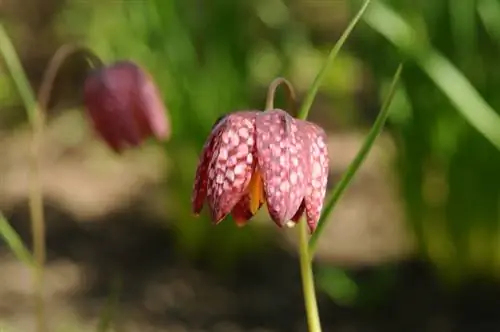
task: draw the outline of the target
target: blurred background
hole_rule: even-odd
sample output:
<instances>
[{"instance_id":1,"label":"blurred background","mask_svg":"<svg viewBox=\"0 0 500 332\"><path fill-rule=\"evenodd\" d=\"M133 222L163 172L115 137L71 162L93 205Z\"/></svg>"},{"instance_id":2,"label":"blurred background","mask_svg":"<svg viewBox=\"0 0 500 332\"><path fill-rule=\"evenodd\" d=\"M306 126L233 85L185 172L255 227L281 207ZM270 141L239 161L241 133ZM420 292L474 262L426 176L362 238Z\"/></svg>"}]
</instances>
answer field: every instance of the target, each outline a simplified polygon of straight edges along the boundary
<instances>
[{"instance_id":1,"label":"blurred background","mask_svg":"<svg viewBox=\"0 0 500 332\"><path fill-rule=\"evenodd\" d=\"M87 68L84 59L71 58L59 74L50 105L48 126L43 143L43 186L46 206L48 259L46 283L47 310L52 331L98 331L101 316L112 316L112 331L306 331L294 229L278 230L263 211L247 228L237 229L229 219L214 228L204 214L195 220L190 211L190 196L198 154L216 118L233 110L264 108L265 90L275 76L285 76L295 85L300 101L329 51L360 6L360 1L334 0L214 0L210 1L180 0L4 0L0 2L0 13L35 91L39 86L45 66L56 49L66 42L79 41L89 46L104 60L133 59L149 70L158 84L172 119L173 137L166 145L149 142L143 148L117 156L95 137L82 111L81 90ZM331 161L330 187L334 186L358 150L378 111L398 62L406 64L386 129L335 211L320 243L314 267L324 331L352 332L377 331L500 331L500 152L474 123L482 116L477 99L500 111L500 23L500 0L382 0L374 1L327 75L309 118L328 130ZM21 101L9 75L0 61L0 208L29 246L28 163L30 133ZM2 244L0 251L0 331L33 331L34 325L30 271Z\"/></svg>"}]
</instances>

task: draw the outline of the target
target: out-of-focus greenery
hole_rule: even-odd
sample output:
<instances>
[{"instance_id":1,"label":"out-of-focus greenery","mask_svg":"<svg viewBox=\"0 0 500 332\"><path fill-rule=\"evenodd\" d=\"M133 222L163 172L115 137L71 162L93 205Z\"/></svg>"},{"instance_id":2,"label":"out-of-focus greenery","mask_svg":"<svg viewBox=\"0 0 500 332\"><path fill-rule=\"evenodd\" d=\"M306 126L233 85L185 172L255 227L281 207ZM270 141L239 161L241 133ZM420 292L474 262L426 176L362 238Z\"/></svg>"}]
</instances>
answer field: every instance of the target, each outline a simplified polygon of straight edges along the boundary
<instances>
[{"instance_id":1,"label":"out-of-focus greenery","mask_svg":"<svg viewBox=\"0 0 500 332\"><path fill-rule=\"evenodd\" d=\"M265 229L250 226L245 232L237 232L234 224L228 220L214 229L204 215L197 221L193 222L189 199L199 154L214 122L220 115L238 109L263 108L265 93L255 99L255 92L264 87L275 77L280 75L295 78L300 87L306 88L314 77L326 53L315 51L307 36L306 28L291 20L289 10L281 0L248 2L244 1L213 1L208 5L192 1L157 1L91 2L69 1L59 20L60 31L67 38L72 35L81 39L106 61L122 58L132 58L147 68L154 76L162 91L171 115L173 130L173 138L165 147L170 162L168 190L169 200L166 205L178 234L179 252L197 257L201 252L205 258L214 258L217 266L224 267L249 249L253 252L265 250L265 244L272 233ZM329 69L326 80L332 90L345 84L335 82L336 78L344 76ZM346 71L353 67L348 61L340 57Z\"/></svg>"},{"instance_id":2,"label":"out-of-focus greenery","mask_svg":"<svg viewBox=\"0 0 500 332\"><path fill-rule=\"evenodd\" d=\"M342 177L325 200L322 213L315 233L311 235L309 242L309 247L313 253L324 228L339 200L352 182L352 181L371 150L377 138L383 130L387 119L389 117L391 109L392 101L396 91L403 66L399 64L390 85L388 92L381 109L372 127L366 137L358 152L345 171Z\"/></svg>"},{"instance_id":3,"label":"out-of-focus greenery","mask_svg":"<svg viewBox=\"0 0 500 332\"><path fill-rule=\"evenodd\" d=\"M8 245L18 260L29 266L33 266L34 262L31 254L25 246L23 242L20 237L5 218L3 214L0 211L0 234L2 234L2 238Z\"/></svg>"},{"instance_id":4,"label":"out-of-focus greenery","mask_svg":"<svg viewBox=\"0 0 500 332\"><path fill-rule=\"evenodd\" d=\"M372 68L374 76L378 79L386 77L393 63L402 56L408 60L402 79L402 86L393 105L398 110L390 120L398 149L397 170L400 176L402 198L421 253L434 263L443 277L456 282L472 276L500 277L500 209L500 154L497 148L499 134L498 117L494 110L500 109L498 89L500 85L500 67L498 63L498 17L494 20L494 13L499 11L499 1L463 1L441 0L418 2L394 0L376 3L364 18L368 24L360 27L358 38L354 47L358 56Z\"/></svg>"},{"instance_id":5,"label":"out-of-focus greenery","mask_svg":"<svg viewBox=\"0 0 500 332\"><path fill-rule=\"evenodd\" d=\"M217 263L224 259L231 260L247 247L264 237L254 235L255 229L245 232L234 232L235 227L229 221L216 229L212 228L208 220L192 221L189 200L199 152L214 122L220 115L233 109L251 107L244 102L249 98L247 87L248 68L246 61L249 57L247 44L251 42L251 36L238 26L247 11L243 2L229 3L217 0L210 5L210 13L192 6L202 6L194 2L170 1L159 1L89 2L70 1L60 20L61 29L69 28L106 61L122 58L129 58L139 62L152 73L162 92L172 120L173 138L165 148L170 160L169 189L169 201L165 203L179 235L179 252L188 253L193 256L212 250L220 250L227 254L207 255L203 257L217 257ZM212 20L209 24L201 22Z\"/></svg>"},{"instance_id":6,"label":"out-of-focus greenery","mask_svg":"<svg viewBox=\"0 0 500 332\"><path fill-rule=\"evenodd\" d=\"M397 63L406 58L405 70L392 107L393 111L389 120L398 152L394 171L399 175L401 195L407 218L414 231L420 253L432 262L443 277L456 281L475 275L500 277L500 174L500 153L497 148L500 129L496 125L498 117L490 112L500 109L500 66L497 61L500 48L500 0L432 0L427 1L381 0L373 2L364 23L357 27L347 49L342 51L336 65L328 73L323 92L334 97L338 119L357 119L352 94L360 69L368 69L382 97ZM264 250L267 239L273 233L253 225L239 233L231 221L227 221L214 228L203 214L197 222L192 220L189 200L198 155L215 119L231 110L263 107L264 93L256 94L276 76L286 76L301 90L309 86L328 50L313 42L312 28L293 19L288 4L280 0L234 1L215 0L208 3L190 0L112 1L105 2L68 0L60 12L56 23L60 39L81 40L108 62L122 57L135 59L150 71L160 87L173 122L173 138L164 148L170 160L167 209L178 232L179 253L214 258L219 267L226 267L244 251ZM342 273L333 270L320 275L321 280L333 279L342 281L346 287L333 287L321 282L332 295L338 294L346 304L362 292ZM15 103L12 85L4 79L0 81L0 101L2 105ZM354 13L359 7L360 1L346 1ZM326 6L336 1L324 1ZM340 295L338 289L348 290Z\"/></svg>"}]
</instances>

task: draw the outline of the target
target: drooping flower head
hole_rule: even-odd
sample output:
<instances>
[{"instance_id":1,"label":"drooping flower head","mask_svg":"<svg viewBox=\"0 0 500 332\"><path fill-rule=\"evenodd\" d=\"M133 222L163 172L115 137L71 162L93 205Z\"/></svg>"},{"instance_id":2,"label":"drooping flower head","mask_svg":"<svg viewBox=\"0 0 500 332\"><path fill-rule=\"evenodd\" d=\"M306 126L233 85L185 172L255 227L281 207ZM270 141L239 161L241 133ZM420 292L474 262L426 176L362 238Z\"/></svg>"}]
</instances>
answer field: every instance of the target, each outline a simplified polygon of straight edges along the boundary
<instances>
[{"instance_id":1,"label":"drooping flower head","mask_svg":"<svg viewBox=\"0 0 500 332\"><path fill-rule=\"evenodd\" d=\"M120 152L125 148L138 146L147 138L151 136L163 140L168 138L170 134L170 125L166 109L163 103L158 90L151 76L132 61L120 61L113 64L96 69L86 78L84 89L84 104L96 131L107 144L116 152Z\"/></svg>"},{"instance_id":2,"label":"drooping flower head","mask_svg":"<svg viewBox=\"0 0 500 332\"><path fill-rule=\"evenodd\" d=\"M206 198L213 222L217 224L230 213L238 225L244 225L266 203L271 218L280 227L291 222L298 222L305 211L309 228L313 233L319 219L326 191L329 161L326 143L326 135L323 129L312 123L294 118L284 111L279 109L264 111L239 111L227 115L217 121L205 144L197 170L192 199L193 210L195 214L200 214Z\"/></svg>"}]
</instances>

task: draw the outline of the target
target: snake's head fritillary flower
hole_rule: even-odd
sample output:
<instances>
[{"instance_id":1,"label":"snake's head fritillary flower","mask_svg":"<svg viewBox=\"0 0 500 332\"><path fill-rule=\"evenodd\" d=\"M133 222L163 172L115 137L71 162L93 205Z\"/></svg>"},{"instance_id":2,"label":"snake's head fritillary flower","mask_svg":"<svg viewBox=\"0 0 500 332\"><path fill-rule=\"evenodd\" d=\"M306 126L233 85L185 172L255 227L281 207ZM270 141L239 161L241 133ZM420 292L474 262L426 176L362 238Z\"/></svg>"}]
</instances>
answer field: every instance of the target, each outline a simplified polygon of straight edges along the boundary
<instances>
[{"instance_id":1,"label":"snake's head fritillary flower","mask_svg":"<svg viewBox=\"0 0 500 332\"><path fill-rule=\"evenodd\" d=\"M119 61L109 65L96 69L86 78L84 86L84 102L90 118L96 131L100 136L114 151L119 152L128 147L136 147L149 137L152 136L160 140L168 139L170 132L170 126L166 108L163 103L159 92L151 76L134 62L128 61Z\"/></svg>"},{"instance_id":2,"label":"snake's head fritillary flower","mask_svg":"<svg viewBox=\"0 0 500 332\"><path fill-rule=\"evenodd\" d=\"M295 119L283 110L275 109L267 111L241 111L228 114L216 122L205 144L197 170L192 199L193 210L195 214L200 214L206 198L211 214L212 220L216 225L230 213L238 225L245 225L265 203L272 219L279 227L296 224L305 211L310 232L314 231L320 216L326 191L328 171L328 156L325 131L315 124L306 121Z\"/></svg>"}]
</instances>

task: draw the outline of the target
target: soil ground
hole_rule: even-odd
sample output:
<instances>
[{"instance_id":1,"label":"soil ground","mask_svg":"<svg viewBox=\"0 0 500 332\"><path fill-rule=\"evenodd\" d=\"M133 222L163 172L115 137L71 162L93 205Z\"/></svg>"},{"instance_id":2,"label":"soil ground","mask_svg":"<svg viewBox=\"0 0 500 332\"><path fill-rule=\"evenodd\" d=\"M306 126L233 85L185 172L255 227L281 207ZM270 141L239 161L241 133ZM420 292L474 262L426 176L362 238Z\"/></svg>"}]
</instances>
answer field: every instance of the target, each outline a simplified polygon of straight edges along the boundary
<instances>
[{"instance_id":1,"label":"soil ground","mask_svg":"<svg viewBox=\"0 0 500 332\"><path fill-rule=\"evenodd\" d=\"M71 112L51 122L44 147L43 175L48 229L47 239L49 258L46 274L47 309L52 331L95 331L97 323L115 286L119 287L114 329L121 332L150 331L225 331L282 332L306 331L297 258L293 248L293 232L277 233L276 241L266 256L242 258L231 275L217 273L200 263L189 262L174 255L172 231L158 206L163 199L161 185L165 162L154 146L118 159L110 157L103 146L83 130L78 142L61 144L66 129L79 120L76 114ZM347 332L454 331L475 332L500 331L500 287L478 282L451 293L439 284L428 265L411 259L412 246L403 221L393 179L389 171L393 150L389 138L384 135L339 206L321 243L317 261L320 266L347 266L361 284L376 278L378 267L385 266L394 272L390 286L381 290L380 295L354 307L341 306L320 290L319 298L324 331ZM0 206L16 229L25 240L29 239L29 219L26 205L27 183L26 154L29 135L23 130L0 139L0 175ZM16 331L34 331L30 271L14 259L3 246L0 251L0 321ZM334 184L359 147L362 135L353 133L331 135L330 151L335 151L330 182Z\"/></svg>"}]
</instances>

